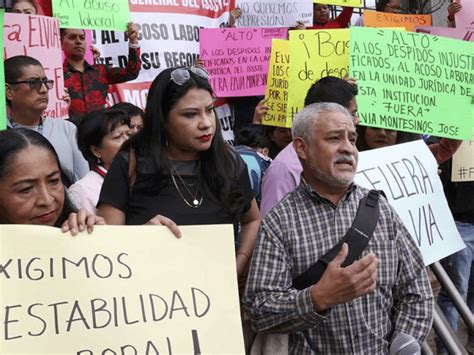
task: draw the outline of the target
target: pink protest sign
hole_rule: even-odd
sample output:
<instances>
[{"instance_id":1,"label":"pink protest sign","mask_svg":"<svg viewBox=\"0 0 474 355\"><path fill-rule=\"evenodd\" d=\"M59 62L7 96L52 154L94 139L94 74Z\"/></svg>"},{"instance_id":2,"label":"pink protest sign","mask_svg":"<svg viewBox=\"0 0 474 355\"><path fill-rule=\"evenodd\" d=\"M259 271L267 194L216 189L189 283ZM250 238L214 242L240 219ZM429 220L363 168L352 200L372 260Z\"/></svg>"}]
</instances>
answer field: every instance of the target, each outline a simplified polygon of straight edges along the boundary
<instances>
[{"instance_id":1,"label":"pink protest sign","mask_svg":"<svg viewBox=\"0 0 474 355\"><path fill-rule=\"evenodd\" d=\"M426 26L420 26L415 28L415 32L422 33L426 33L434 35L467 41L474 42L474 31L470 31L465 29L457 28L436 27Z\"/></svg>"},{"instance_id":2,"label":"pink protest sign","mask_svg":"<svg viewBox=\"0 0 474 355\"><path fill-rule=\"evenodd\" d=\"M44 115L51 118L68 118L68 107L62 99L64 92L64 82L59 29L59 25L57 20L51 17L32 15L6 13L4 17L4 57L5 59L18 55L26 55L34 58L41 62L47 77L55 81L54 87L49 93L49 103Z\"/></svg>"},{"instance_id":3,"label":"pink protest sign","mask_svg":"<svg viewBox=\"0 0 474 355\"><path fill-rule=\"evenodd\" d=\"M464 29L468 30L472 32L474 31L474 1L470 0L460 0L455 2L462 4L462 8L455 16L456 28L460 29Z\"/></svg>"},{"instance_id":4,"label":"pink protest sign","mask_svg":"<svg viewBox=\"0 0 474 355\"><path fill-rule=\"evenodd\" d=\"M287 28L221 28L217 29L200 29L200 57L204 62L204 66L210 75L210 82L217 96L221 97L265 95L267 75L271 52L272 38L287 39Z\"/></svg>"}]
</instances>

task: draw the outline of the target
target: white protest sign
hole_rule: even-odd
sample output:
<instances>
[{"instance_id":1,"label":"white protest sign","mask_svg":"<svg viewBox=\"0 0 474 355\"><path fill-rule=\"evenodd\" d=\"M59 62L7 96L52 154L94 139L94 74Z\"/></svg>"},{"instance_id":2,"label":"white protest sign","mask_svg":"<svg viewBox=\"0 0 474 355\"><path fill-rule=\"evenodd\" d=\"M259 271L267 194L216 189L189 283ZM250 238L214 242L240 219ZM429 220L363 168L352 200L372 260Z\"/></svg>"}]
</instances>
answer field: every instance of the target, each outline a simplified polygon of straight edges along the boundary
<instances>
[{"instance_id":1,"label":"white protest sign","mask_svg":"<svg viewBox=\"0 0 474 355\"><path fill-rule=\"evenodd\" d=\"M474 181L474 136L470 141L464 141L456 152L452 158L452 171L451 178L453 182L461 182Z\"/></svg>"},{"instance_id":2,"label":"white protest sign","mask_svg":"<svg viewBox=\"0 0 474 355\"><path fill-rule=\"evenodd\" d=\"M1 328L0 354L73 354L77 355L134 354L244 354L237 283L233 231L232 225L179 227L183 234L181 239L176 239L165 226L100 226L90 235L84 234L74 237L61 233L60 229L45 226L1 225L0 230L0 306Z\"/></svg>"},{"instance_id":3,"label":"white protest sign","mask_svg":"<svg viewBox=\"0 0 474 355\"><path fill-rule=\"evenodd\" d=\"M242 12L241 16L236 22L236 27L295 27L298 21L302 22L306 26L312 26L313 18L313 2L306 0L292 0L288 1L274 0L236 0L236 7L240 8Z\"/></svg>"},{"instance_id":4,"label":"white protest sign","mask_svg":"<svg viewBox=\"0 0 474 355\"><path fill-rule=\"evenodd\" d=\"M388 200L400 217L422 252L425 265L429 265L464 248L465 246L460 236L448 206L438 174L438 165L429 149L423 141L418 141L395 145L390 147L361 152L359 156L358 170L356 175L355 182L364 187L371 189L384 190Z\"/></svg>"},{"instance_id":5,"label":"white protest sign","mask_svg":"<svg viewBox=\"0 0 474 355\"><path fill-rule=\"evenodd\" d=\"M162 70L174 67L189 67L195 65L199 55L199 28L210 28L225 27L229 16L228 10L230 5L227 1L223 1L211 11L206 7L210 4L205 2L198 4L191 2L167 6L163 5L139 5L137 1L130 1L131 20L138 25L138 38L140 46L142 67L137 79L121 84L115 85L116 92L108 97L109 104L125 101L143 108L146 106L146 100L150 83ZM128 42L123 32L105 31L94 31L93 45L99 49L101 54L96 63L125 67L128 59Z\"/></svg>"}]
</instances>

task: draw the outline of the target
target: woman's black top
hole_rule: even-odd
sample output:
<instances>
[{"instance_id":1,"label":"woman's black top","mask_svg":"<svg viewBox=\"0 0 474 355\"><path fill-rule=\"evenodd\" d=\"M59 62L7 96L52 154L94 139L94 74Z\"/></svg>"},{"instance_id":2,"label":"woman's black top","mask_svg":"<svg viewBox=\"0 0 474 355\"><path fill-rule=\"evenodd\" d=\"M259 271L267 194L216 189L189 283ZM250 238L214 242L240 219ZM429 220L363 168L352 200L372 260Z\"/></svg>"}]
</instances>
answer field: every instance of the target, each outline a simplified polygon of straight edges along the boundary
<instances>
[{"instance_id":1,"label":"woman's black top","mask_svg":"<svg viewBox=\"0 0 474 355\"><path fill-rule=\"evenodd\" d=\"M150 183L150 179L138 169L135 182L131 192L129 186L129 152L120 152L114 160L103 183L98 205L103 204L108 204L126 213L126 225L139 225L144 224L158 214L162 215L171 219L178 225L225 224L237 224L241 214L232 214L223 207L218 199L205 193L201 205L197 208L189 207L180 195L170 176L162 183ZM241 166L239 170L239 176L231 181L231 186L240 190L244 198L244 206L242 213L247 212L251 206L251 201L254 196L250 183L245 163L241 160ZM196 181L197 167L198 161L181 161L173 163L179 174L185 182L190 184ZM189 203L193 200L186 191L183 185L175 173L175 180L182 193ZM143 158L139 157L137 166L140 166Z\"/></svg>"}]
</instances>

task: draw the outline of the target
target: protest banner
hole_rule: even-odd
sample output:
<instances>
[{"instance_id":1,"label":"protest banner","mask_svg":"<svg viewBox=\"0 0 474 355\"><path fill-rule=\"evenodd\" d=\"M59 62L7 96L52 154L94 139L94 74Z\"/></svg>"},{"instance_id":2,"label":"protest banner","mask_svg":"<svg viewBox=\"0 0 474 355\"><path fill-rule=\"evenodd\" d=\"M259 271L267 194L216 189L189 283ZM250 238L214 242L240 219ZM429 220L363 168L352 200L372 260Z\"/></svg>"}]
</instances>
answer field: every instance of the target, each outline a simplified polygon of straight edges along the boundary
<instances>
[{"instance_id":1,"label":"protest banner","mask_svg":"<svg viewBox=\"0 0 474 355\"><path fill-rule=\"evenodd\" d=\"M130 13L128 0L86 0L82 1L68 0L52 0L53 17L57 18L60 22L60 28L67 28L91 29L104 30L114 30L125 31L130 18Z\"/></svg>"},{"instance_id":2,"label":"protest banner","mask_svg":"<svg viewBox=\"0 0 474 355\"><path fill-rule=\"evenodd\" d=\"M270 59L272 38L287 38L287 28L224 28L220 29L200 29L200 57L204 62L204 66L209 74L210 82L217 96L221 97L254 96L265 94L268 69Z\"/></svg>"},{"instance_id":3,"label":"protest banner","mask_svg":"<svg viewBox=\"0 0 474 355\"><path fill-rule=\"evenodd\" d=\"M287 120L291 123L294 116L304 105L304 100L307 92L311 85L321 78L328 76L333 76L342 78L348 73L349 51L349 29L333 29L331 30L308 30L290 31L290 51L291 65L289 71L288 104L287 109Z\"/></svg>"},{"instance_id":4,"label":"protest banner","mask_svg":"<svg viewBox=\"0 0 474 355\"><path fill-rule=\"evenodd\" d=\"M96 226L92 235L83 234L75 237L61 233L60 229L45 226L3 225L0 229L0 263L1 267L0 288L1 335L0 354L75 354L79 355L126 354L244 354L237 284L233 230L232 225L179 227L183 234L181 239L175 238L167 228L162 226Z\"/></svg>"},{"instance_id":5,"label":"protest banner","mask_svg":"<svg viewBox=\"0 0 474 355\"><path fill-rule=\"evenodd\" d=\"M418 26L431 26L431 15L423 15L401 14L371 11L372 10L365 10L363 14L364 27L405 27L406 31L414 31L414 28Z\"/></svg>"},{"instance_id":6,"label":"protest banner","mask_svg":"<svg viewBox=\"0 0 474 355\"><path fill-rule=\"evenodd\" d=\"M204 2L197 8L183 5L175 6L147 5L138 5L138 1L130 0L131 19L137 24L139 29L138 38L141 49L140 57L142 64L142 68L137 79L126 83L113 86L107 100L109 104L126 101L143 108L145 107L148 90L151 81L163 70L167 68L184 66L188 67L195 65L199 55L199 28L214 28L226 26L229 14L229 7L233 2L227 2L226 7L220 8L212 12ZM111 65L124 68L128 58L128 43L123 32L105 31L93 31L93 44L102 52L96 63Z\"/></svg>"},{"instance_id":7,"label":"protest banner","mask_svg":"<svg viewBox=\"0 0 474 355\"><path fill-rule=\"evenodd\" d=\"M319 0L313 0L314 3L322 3L330 5L335 5L345 7L362 7L363 5L361 0L324 0L324 2L322 2Z\"/></svg>"},{"instance_id":8,"label":"protest banner","mask_svg":"<svg viewBox=\"0 0 474 355\"><path fill-rule=\"evenodd\" d=\"M291 121L287 119L288 84L289 64L290 59L289 54L289 40L273 39L272 44L272 49L267 81L266 92L265 96L268 100L266 104L269 108L268 112L264 116L261 124L266 125L284 127L291 127Z\"/></svg>"},{"instance_id":9,"label":"protest banner","mask_svg":"<svg viewBox=\"0 0 474 355\"><path fill-rule=\"evenodd\" d=\"M472 33L474 30L474 2L471 0L459 0L455 1L462 5L462 9L457 13L455 15L455 22L456 28L460 29L464 29L469 31Z\"/></svg>"},{"instance_id":10,"label":"protest banner","mask_svg":"<svg viewBox=\"0 0 474 355\"><path fill-rule=\"evenodd\" d=\"M4 61L4 56L2 52L0 55L0 93L0 97L5 98L5 84ZM6 102L3 98L0 103L0 130L6 130ZM4 9L0 9L0 27L1 31L0 38L0 44L3 49L3 33L4 13Z\"/></svg>"},{"instance_id":11,"label":"protest banner","mask_svg":"<svg viewBox=\"0 0 474 355\"><path fill-rule=\"evenodd\" d=\"M351 31L351 42L350 61L351 75L357 79L359 88L358 105L360 124L364 125L465 140L471 139L474 118L471 113L471 102L474 91L474 67L472 43L424 34L380 29L353 27Z\"/></svg>"},{"instance_id":12,"label":"protest banner","mask_svg":"<svg viewBox=\"0 0 474 355\"><path fill-rule=\"evenodd\" d=\"M452 165L451 180L454 182L459 182L474 181L474 137L469 141L464 141L456 152L452 158Z\"/></svg>"},{"instance_id":13,"label":"protest banner","mask_svg":"<svg viewBox=\"0 0 474 355\"><path fill-rule=\"evenodd\" d=\"M20 55L26 55L37 59L42 65L48 79L54 80L54 85L53 89L49 91L49 101L48 106L44 113L44 117L55 118L68 118L68 105L61 99L64 95L64 81L62 57L59 28L57 19L45 16L6 13L4 17L3 31L4 49L4 58L7 59L13 56Z\"/></svg>"},{"instance_id":14,"label":"protest banner","mask_svg":"<svg viewBox=\"0 0 474 355\"><path fill-rule=\"evenodd\" d=\"M236 26L240 28L245 27L292 27L296 26L297 22L301 22L307 26L312 26L313 18L313 8L312 3L306 0L299 0L283 1L273 0L236 0L236 6L241 9L242 14L236 22Z\"/></svg>"},{"instance_id":15,"label":"protest banner","mask_svg":"<svg viewBox=\"0 0 474 355\"><path fill-rule=\"evenodd\" d=\"M425 265L429 265L464 248L465 246L460 236L443 192L443 187L438 174L438 165L431 152L423 141L418 141L400 144L389 147L360 152L357 173L354 181L365 188L383 190L389 202L395 210L420 249L424 259Z\"/></svg>"},{"instance_id":16,"label":"protest banner","mask_svg":"<svg viewBox=\"0 0 474 355\"><path fill-rule=\"evenodd\" d=\"M415 32L420 33L425 33L433 35L456 39L467 41L474 42L474 31L471 31L459 28L434 27L432 26L419 26L415 28Z\"/></svg>"}]
</instances>

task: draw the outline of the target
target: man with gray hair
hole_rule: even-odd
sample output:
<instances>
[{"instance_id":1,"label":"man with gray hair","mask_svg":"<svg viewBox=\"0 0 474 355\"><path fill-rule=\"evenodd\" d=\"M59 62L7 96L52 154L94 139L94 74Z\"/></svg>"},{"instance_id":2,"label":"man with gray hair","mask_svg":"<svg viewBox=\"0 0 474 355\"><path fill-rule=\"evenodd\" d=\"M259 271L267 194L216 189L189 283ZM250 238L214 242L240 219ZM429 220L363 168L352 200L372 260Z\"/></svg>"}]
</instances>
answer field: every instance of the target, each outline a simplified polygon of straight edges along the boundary
<instances>
[{"instance_id":1,"label":"man with gray hair","mask_svg":"<svg viewBox=\"0 0 474 355\"><path fill-rule=\"evenodd\" d=\"M334 103L317 103L306 106L296 117L293 124L293 145L303 167L300 185L271 210L262 222L259 238L255 248L243 301L257 332L289 333L289 354L386 354L394 337L403 332L421 345L429 331L432 320L433 296L420 251L395 212L384 198L378 199L379 215L374 224L375 228L366 247L357 260L346 266L344 262L349 252L348 244L343 242L335 257L328 263L319 280L300 289L293 281L338 244L350 228L357 213L360 202L369 192L353 183L358 161L358 152L355 145L357 135L351 114L343 107Z\"/></svg>"}]
</instances>

